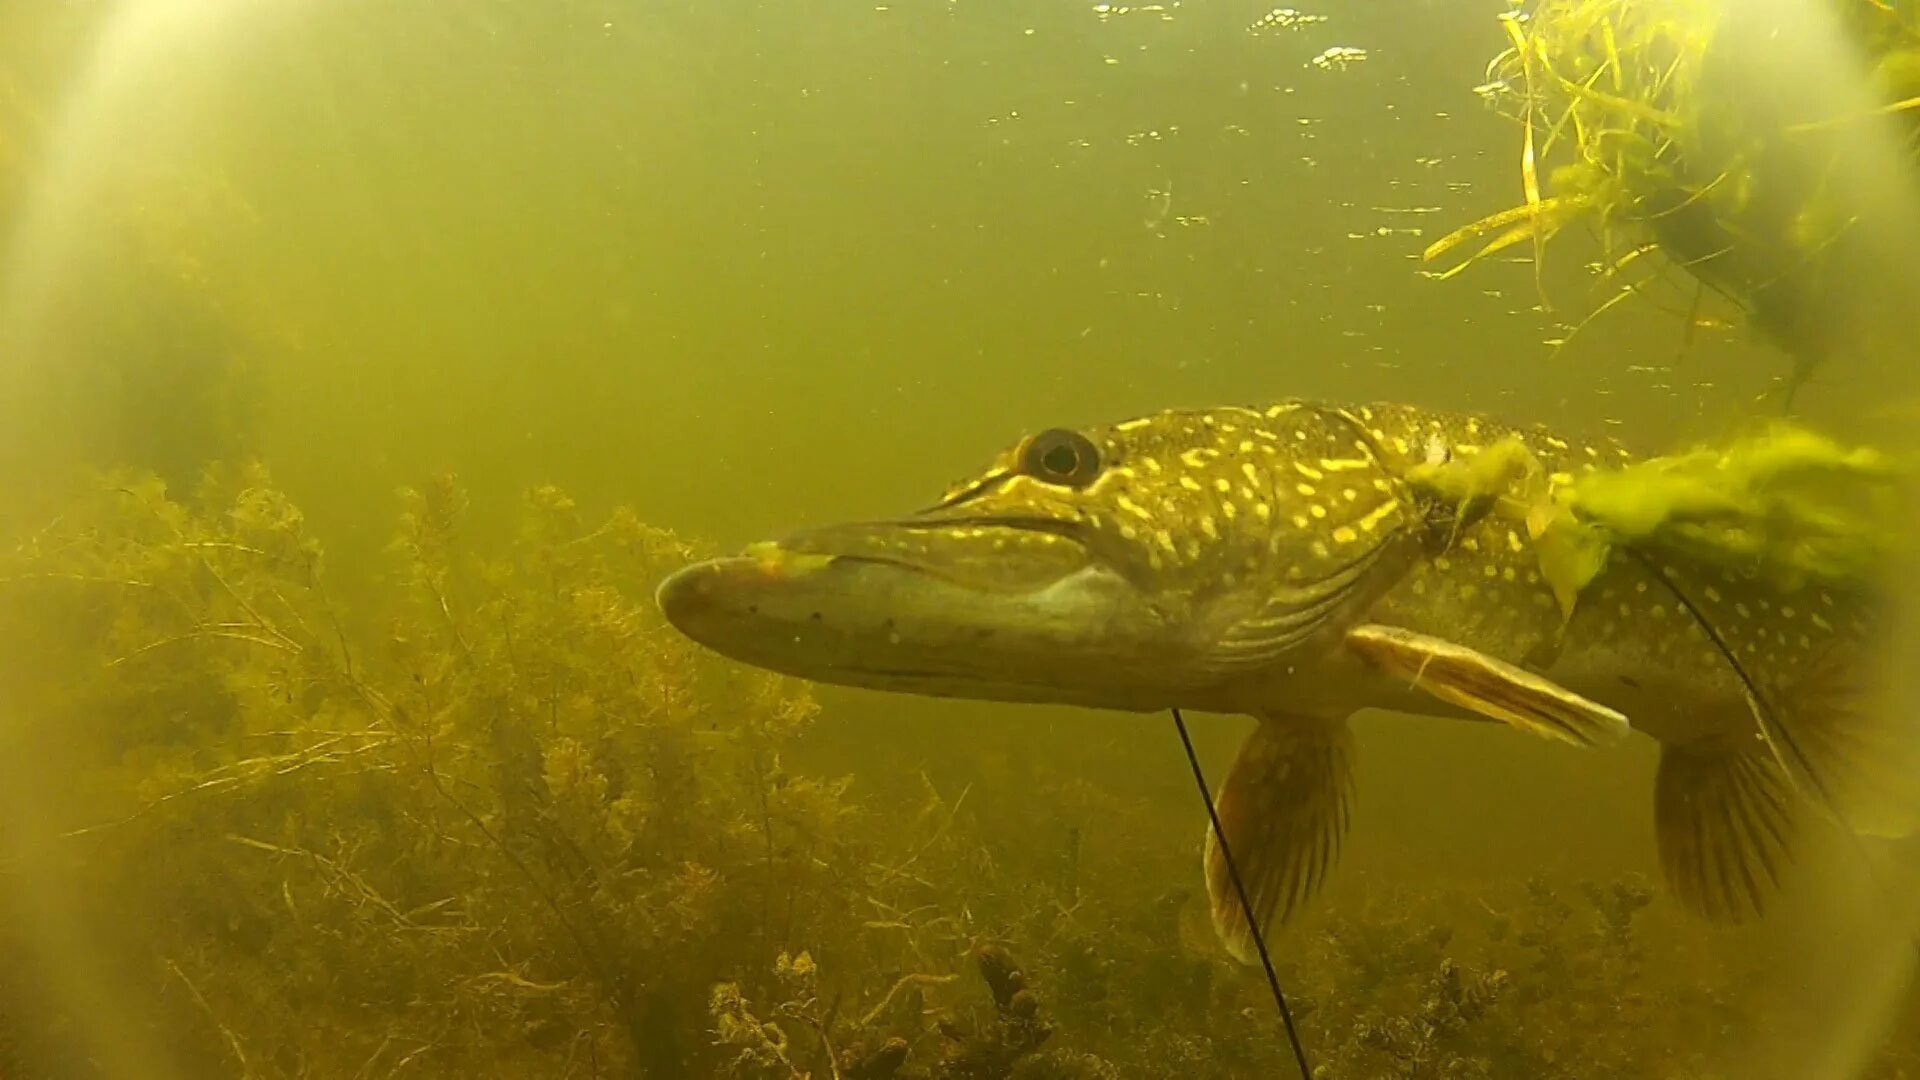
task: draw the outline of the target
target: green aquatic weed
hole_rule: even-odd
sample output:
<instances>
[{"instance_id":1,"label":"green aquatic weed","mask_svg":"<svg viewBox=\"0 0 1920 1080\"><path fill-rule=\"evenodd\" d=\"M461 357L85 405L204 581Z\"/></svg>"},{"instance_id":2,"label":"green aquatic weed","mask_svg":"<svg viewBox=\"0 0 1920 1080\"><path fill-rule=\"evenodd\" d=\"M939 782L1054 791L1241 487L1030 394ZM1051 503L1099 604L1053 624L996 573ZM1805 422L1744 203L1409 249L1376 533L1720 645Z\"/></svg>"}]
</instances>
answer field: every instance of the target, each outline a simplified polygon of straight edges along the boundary
<instances>
[{"instance_id":1,"label":"green aquatic weed","mask_svg":"<svg viewBox=\"0 0 1920 1080\"><path fill-rule=\"evenodd\" d=\"M1478 509L1501 514L1525 526L1545 579L1569 616L1581 591L1599 574L1613 550L1622 546L1765 575L1789 584L1804 580L1853 582L1878 572L1898 538L1892 530L1900 470L1883 452L1847 445L1798 424L1777 422L1725 443L1612 467L1550 476L1519 436L1500 440L1476 455L1418 466L1409 473L1410 483L1460 516Z\"/></svg>"}]
</instances>

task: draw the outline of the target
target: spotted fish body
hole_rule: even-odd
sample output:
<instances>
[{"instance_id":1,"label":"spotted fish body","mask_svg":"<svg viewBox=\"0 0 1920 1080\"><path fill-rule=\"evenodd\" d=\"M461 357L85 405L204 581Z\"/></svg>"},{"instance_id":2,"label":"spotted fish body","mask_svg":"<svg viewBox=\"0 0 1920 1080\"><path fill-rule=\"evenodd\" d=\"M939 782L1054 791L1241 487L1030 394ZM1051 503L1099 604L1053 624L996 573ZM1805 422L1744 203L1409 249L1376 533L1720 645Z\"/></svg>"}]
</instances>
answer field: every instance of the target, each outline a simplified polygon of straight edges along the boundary
<instances>
[{"instance_id":1,"label":"spotted fish body","mask_svg":"<svg viewBox=\"0 0 1920 1080\"><path fill-rule=\"evenodd\" d=\"M821 528L684 571L661 587L662 609L688 635L740 660L813 679L903 692L1147 711L1181 706L1260 717L1220 795L1218 808L1262 921L1280 922L1312 893L1332 863L1347 816L1352 751L1345 721L1362 708L1497 720L1569 742L1593 742L1633 727L1664 745L1655 799L1662 862L1679 898L1707 917L1755 914L1784 869L1800 810L1851 788L1863 741L1867 645L1874 640L1875 591L1868 582L1795 581L1754 566L1711 565L1658 550L1619 545L1568 610L1549 583L1532 529L1507 515L1449 503L1418 479L1427 471L1518 444L1550 479L1626 464L1624 450L1397 404L1347 408L1288 401L1268 407L1172 412L1084 430L1055 429L1023 440L929 509L902 519ZM1217 928L1242 956L1249 938L1210 840L1207 866Z\"/></svg>"}]
</instances>

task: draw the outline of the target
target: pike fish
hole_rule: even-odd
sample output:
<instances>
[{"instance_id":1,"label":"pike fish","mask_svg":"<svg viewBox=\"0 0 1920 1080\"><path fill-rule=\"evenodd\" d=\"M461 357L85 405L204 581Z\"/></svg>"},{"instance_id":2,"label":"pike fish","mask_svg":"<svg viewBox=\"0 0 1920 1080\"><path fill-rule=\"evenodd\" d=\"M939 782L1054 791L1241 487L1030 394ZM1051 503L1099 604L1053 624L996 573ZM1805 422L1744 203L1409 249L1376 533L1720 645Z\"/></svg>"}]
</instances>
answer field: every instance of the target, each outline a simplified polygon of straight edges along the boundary
<instances>
[{"instance_id":1,"label":"pike fish","mask_svg":"<svg viewBox=\"0 0 1920 1080\"><path fill-rule=\"evenodd\" d=\"M1146 711L1178 707L1257 717L1215 804L1262 929L1277 927L1308 900L1332 868L1348 820L1354 755L1348 719L1363 708L1498 722L1562 742L1596 745L1638 731L1662 745L1654 795L1659 859L1671 891L1692 912L1721 923L1757 917L1782 879L1809 811L1863 819L1868 776L1888 761L1869 718L1882 595L1872 581L1783 580L1748 567L1618 543L1569 609L1543 574L1539 541L1513 516L1437 497L1413 479L1422 465L1470 460L1499 441L1515 441L1556 478L1626 464L1627 452L1612 444L1577 445L1547 432L1397 404L1347 408L1292 400L1268 407L1167 412L1103 427L1047 430L1023 439L927 509L903 518L821 527L678 571L657 592L665 617L686 636L738 661L816 681L924 695ZM1204 862L1214 924L1227 948L1245 961L1253 944L1211 832Z\"/></svg>"}]
</instances>

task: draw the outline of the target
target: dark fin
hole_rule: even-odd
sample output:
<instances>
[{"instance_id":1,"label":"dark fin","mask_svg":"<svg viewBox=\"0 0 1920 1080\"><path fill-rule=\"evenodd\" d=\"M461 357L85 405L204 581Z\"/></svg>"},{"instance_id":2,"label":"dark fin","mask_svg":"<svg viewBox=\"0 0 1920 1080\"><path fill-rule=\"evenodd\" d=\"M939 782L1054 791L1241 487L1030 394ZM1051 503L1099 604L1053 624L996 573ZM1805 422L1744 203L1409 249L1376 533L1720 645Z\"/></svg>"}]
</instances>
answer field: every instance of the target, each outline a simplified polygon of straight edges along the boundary
<instances>
[{"instance_id":1,"label":"dark fin","mask_svg":"<svg viewBox=\"0 0 1920 1080\"><path fill-rule=\"evenodd\" d=\"M1354 628L1347 635L1347 644L1359 655L1387 673L1404 679L1440 700L1536 735L1583 746L1622 740L1631 729L1625 715L1583 697L1537 674L1456 643L1395 627L1370 624Z\"/></svg>"},{"instance_id":2,"label":"dark fin","mask_svg":"<svg viewBox=\"0 0 1920 1080\"><path fill-rule=\"evenodd\" d=\"M1664 746L1656 782L1655 816L1659 853L1664 875L1677 898L1691 911L1715 922L1734 923L1761 915L1791 856L1793 793L1791 781L1768 748L1757 741L1746 746L1725 743Z\"/></svg>"},{"instance_id":3,"label":"dark fin","mask_svg":"<svg viewBox=\"0 0 1920 1080\"><path fill-rule=\"evenodd\" d=\"M1277 717L1263 720L1243 745L1225 785L1218 791L1215 806L1252 909L1264 933L1271 934L1316 892L1336 859L1350 811L1352 741L1346 722ZM1243 964L1256 963L1258 956L1217 839L1209 827L1205 849L1205 871L1214 930L1228 951Z\"/></svg>"},{"instance_id":4,"label":"dark fin","mask_svg":"<svg viewBox=\"0 0 1920 1080\"><path fill-rule=\"evenodd\" d=\"M1771 687L1762 683L1749 700L1761 727L1796 784L1852 831L1881 838L1902 838L1920 830L1920 734L1899 710L1891 708L1877 683L1884 668L1855 638L1838 638L1820 655L1792 672L1791 685Z\"/></svg>"}]
</instances>

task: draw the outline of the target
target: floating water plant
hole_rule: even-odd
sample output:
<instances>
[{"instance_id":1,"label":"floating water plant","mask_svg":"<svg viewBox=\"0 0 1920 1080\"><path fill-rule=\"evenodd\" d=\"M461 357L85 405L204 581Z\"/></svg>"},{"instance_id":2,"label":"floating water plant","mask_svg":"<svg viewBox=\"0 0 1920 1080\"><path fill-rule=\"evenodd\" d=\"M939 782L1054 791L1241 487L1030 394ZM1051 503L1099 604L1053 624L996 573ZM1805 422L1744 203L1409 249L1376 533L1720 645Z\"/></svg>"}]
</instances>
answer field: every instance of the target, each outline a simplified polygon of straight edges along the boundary
<instances>
[{"instance_id":1,"label":"floating water plant","mask_svg":"<svg viewBox=\"0 0 1920 1080\"><path fill-rule=\"evenodd\" d=\"M1538 275L1549 241L1571 226L1585 226L1601 241L1600 279L1611 291L1572 330L1631 296L1642 296L1698 325L1705 292L1717 293L1738 308L1761 333L1794 355L1797 378L1831 355L1859 343L1873 268L1854 240L1883 225L1837 178L1849 167L1852 140L1869 122L1882 122L1900 143L1896 156L1912 162L1920 123L1920 19L1910 4L1865 0L1822 0L1822 11L1866 60L1867 113L1832 113L1834 95L1795 84L1812 78L1791 34L1769 33L1766 11L1735 9L1723 0L1542 0L1500 16L1509 46L1491 61L1479 94L1520 123L1520 203L1455 230L1424 250L1426 260L1455 259L1438 277L1450 277L1487 256L1527 244Z\"/></svg>"}]
</instances>

